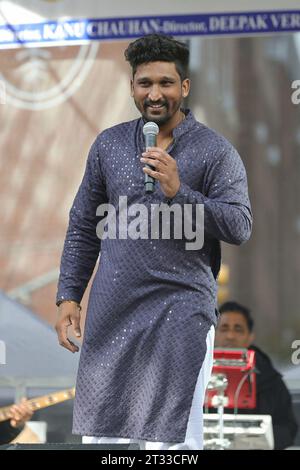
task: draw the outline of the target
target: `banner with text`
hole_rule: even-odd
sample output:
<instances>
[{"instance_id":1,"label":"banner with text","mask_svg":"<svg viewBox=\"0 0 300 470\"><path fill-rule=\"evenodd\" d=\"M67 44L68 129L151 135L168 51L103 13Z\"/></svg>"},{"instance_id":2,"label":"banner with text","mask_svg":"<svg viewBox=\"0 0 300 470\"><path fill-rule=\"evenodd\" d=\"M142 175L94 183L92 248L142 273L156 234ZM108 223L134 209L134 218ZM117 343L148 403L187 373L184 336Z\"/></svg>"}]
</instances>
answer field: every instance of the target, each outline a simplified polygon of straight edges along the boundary
<instances>
[{"instance_id":1,"label":"banner with text","mask_svg":"<svg viewBox=\"0 0 300 470\"><path fill-rule=\"evenodd\" d=\"M4 49L24 46L38 46L84 44L92 41L115 40L129 39L152 33L162 33L177 36L188 36L199 35L206 36L243 35L279 33L290 33L300 31L300 9L296 7L296 2L286 2L284 8L278 9L273 7L263 11L262 6L267 6L270 2L261 2L258 9L258 2L244 2L242 11L228 11L229 6L233 7L233 2L226 2L226 13L222 6L222 12L214 11L208 12L203 8L203 2L187 1L183 7L183 2L174 1L163 2L163 6L159 10L157 1L151 2L151 14L146 14L149 9L149 3L141 0L137 2L126 2L127 7L125 11L118 2L111 2L112 9L104 8L99 13L99 2L94 2L90 0L80 6L77 2L73 2L73 15L69 16L69 1L61 2L60 9L57 8L60 2L48 3L40 1L16 2L6 2L0 1L0 48ZM139 5L134 14L133 5ZM215 2L213 11L218 3L221 8L220 2ZM120 9L112 8L119 4ZM249 10L244 10L246 3ZM136 16L139 12L144 14Z\"/></svg>"}]
</instances>

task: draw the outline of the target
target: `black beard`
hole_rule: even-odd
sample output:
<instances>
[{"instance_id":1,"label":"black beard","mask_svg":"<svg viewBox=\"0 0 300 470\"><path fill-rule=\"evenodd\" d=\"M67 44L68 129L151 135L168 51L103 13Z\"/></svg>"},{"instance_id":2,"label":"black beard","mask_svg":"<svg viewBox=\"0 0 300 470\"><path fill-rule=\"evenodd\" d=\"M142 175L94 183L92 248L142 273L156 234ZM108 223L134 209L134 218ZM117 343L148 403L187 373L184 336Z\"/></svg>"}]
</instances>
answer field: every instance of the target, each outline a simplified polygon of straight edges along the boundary
<instances>
[{"instance_id":1,"label":"black beard","mask_svg":"<svg viewBox=\"0 0 300 470\"><path fill-rule=\"evenodd\" d=\"M150 118L144 113L143 112L142 116L145 122L153 122L157 124L159 126L163 125L169 121L171 117L167 114L163 116L152 117Z\"/></svg>"},{"instance_id":2,"label":"black beard","mask_svg":"<svg viewBox=\"0 0 300 470\"><path fill-rule=\"evenodd\" d=\"M149 105L150 104L148 100L145 100L145 102L143 102L143 107L144 111L143 112L141 108L135 99L134 99L136 107L140 112L144 121L147 122L155 122L159 127L167 123L172 117L169 113L169 106L168 102L165 102L164 105L166 108L166 112L167 113L162 116L154 116L150 118L147 115L147 109ZM177 109L173 112L176 113L180 108L182 103L180 102L177 107Z\"/></svg>"},{"instance_id":3,"label":"black beard","mask_svg":"<svg viewBox=\"0 0 300 470\"><path fill-rule=\"evenodd\" d=\"M145 121L150 122L148 121L154 122L159 126L166 124L171 118L171 117L169 114L169 107L167 102L163 103L154 103L157 104L162 104L165 106L166 112L167 113L162 116L153 116L152 118L148 118L146 112L147 114L147 109L150 105L149 101L145 101L143 105L145 110L142 116Z\"/></svg>"}]
</instances>

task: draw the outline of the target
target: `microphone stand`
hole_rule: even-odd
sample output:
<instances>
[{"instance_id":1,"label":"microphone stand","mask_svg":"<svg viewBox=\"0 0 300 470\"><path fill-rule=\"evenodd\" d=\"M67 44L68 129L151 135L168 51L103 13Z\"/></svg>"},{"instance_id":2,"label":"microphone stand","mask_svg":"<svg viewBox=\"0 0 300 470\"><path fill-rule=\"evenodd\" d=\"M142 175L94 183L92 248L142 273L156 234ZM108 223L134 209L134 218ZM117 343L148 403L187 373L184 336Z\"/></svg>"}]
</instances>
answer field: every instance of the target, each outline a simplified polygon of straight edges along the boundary
<instances>
[{"instance_id":1,"label":"microphone stand","mask_svg":"<svg viewBox=\"0 0 300 470\"><path fill-rule=\"evenodd\" d=\"M205 448L213 450L225 450L229 448L231 444L230 440L224 437L224 409L228 404L228 397L226 397L224 393L228 385L228 380L225 374L212 374L210 381L207 387L207 390L216 390L217 394L213 396L212 401L212 406L218 409L218 420L219 434L218 438L214 438L210 439L205 442Z\"/></svg>"}]
</instances>

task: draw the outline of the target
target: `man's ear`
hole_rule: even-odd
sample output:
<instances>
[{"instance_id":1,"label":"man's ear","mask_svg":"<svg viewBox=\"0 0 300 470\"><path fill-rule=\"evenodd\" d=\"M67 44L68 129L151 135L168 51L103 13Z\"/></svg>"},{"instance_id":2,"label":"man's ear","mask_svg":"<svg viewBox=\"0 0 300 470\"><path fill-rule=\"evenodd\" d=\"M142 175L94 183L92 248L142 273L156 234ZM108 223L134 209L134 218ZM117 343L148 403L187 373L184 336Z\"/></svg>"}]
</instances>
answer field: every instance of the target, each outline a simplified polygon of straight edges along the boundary
<instances>
[{"instance_id":1,"label":"man's ear","mask_svg":"<svg viewBox=\"0 0 300 470\"><path fill-rule=\"evenodd\" d=\"M131 79L130 82L131 96L132 98L134 96L133 81L133 79Z\"/></svg>"},{"instance_id":2,"label":"man's ear","mask_svg":"<svg viewBox=\"0 0 300 470\"><path fill-rule=\"evenodd\" d=\"M249 346L251 343L252 345L255 339L255 335L252 331L249 337Z\"/></svg>"},{"instance_id":3,"label":"man's ear","mask_svg":"<svg viewBox=\"0 0 300 470\"><path fill-rule=\"evenodd\" d=\"M182 94L183 98L185 98L189 95L190 87L190 79L187 78L182 81Z\"/></svg>"}]
</instances>

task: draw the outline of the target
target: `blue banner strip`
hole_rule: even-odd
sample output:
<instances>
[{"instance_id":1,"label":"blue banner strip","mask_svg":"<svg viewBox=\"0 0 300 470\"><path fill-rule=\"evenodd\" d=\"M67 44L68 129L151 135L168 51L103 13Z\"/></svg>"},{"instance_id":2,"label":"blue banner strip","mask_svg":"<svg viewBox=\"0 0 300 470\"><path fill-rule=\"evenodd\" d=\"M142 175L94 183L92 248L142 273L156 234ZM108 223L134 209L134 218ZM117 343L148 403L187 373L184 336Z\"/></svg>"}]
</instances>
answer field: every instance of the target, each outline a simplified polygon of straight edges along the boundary
<instances>
[{"instance_id":1,"label":"blue banner strip","mask_svg":"<svg viewBox=\"0 0 300 470\"><path fill-rule=\"evenodd\" d=\"M200 14L145 17L78 19L63 21L50 21L39 23L12 25L8 24L0 26L0 48L19 45L31 45L63 43L73 42L72 43L95 40L127 39L153 33L162 33L177 36L186 36L201 35L205 36L216 35L245 35L284 32L295 32L300 31L300 10L285 10L281 11L268 11L237 13Z\"/></svg>"}]
</instances>

